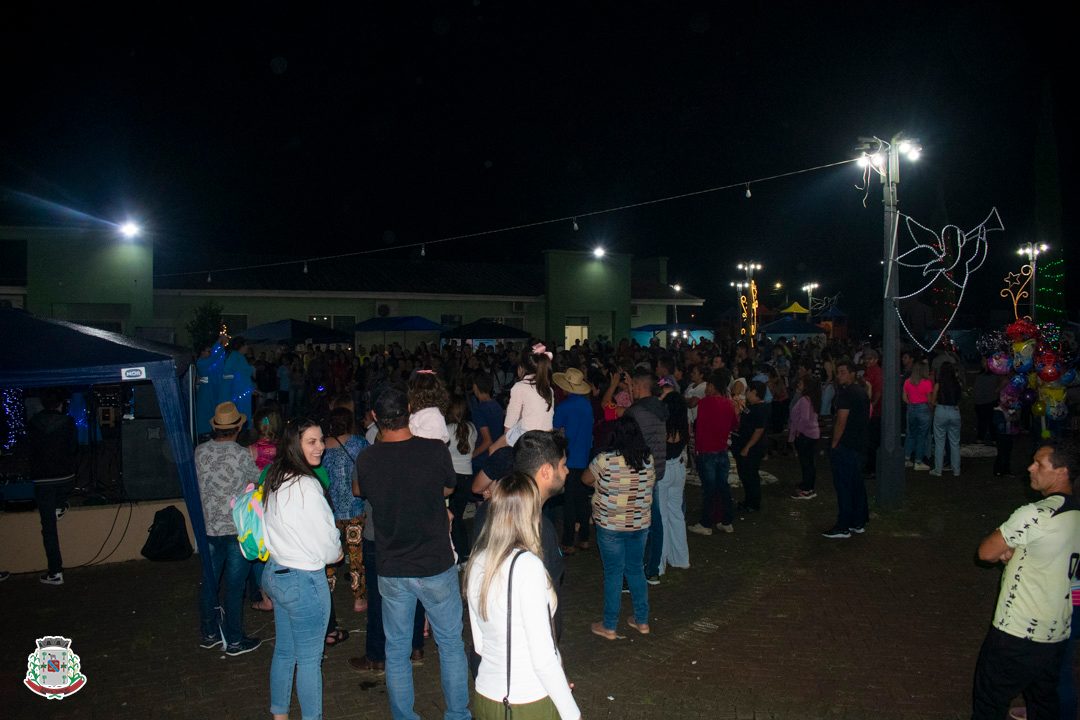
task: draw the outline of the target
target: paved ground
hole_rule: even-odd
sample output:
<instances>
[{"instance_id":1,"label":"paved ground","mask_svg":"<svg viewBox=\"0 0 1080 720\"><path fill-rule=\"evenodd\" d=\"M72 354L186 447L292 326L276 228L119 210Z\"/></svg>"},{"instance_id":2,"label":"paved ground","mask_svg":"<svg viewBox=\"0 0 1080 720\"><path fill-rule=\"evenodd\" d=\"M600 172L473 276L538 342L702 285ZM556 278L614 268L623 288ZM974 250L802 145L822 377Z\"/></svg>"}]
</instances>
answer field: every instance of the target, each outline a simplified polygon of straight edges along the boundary
<instances>
[{"instance_id":1,"label":"paved ground","mask_svg":"<svg viewBox=\"0 0 1080 720\"><path fill-rule=\"evenodd\" d=\"M993 609L1000 572L974 563L976 542L1026 498L1023 480L994 480L988 460L967 460L961 479L909 473L906 509L874 516L866 534L844 541L822 539L818 533L832 524L835 506L824 458L819 463L819 499L806 503L786 499L797 470L791 458L774 458L764 466L781 480L765 490L765 512L740 519L735 535L690 536L691 570L671 570L650 593L653 635L643 638L622 626L628 637L612 643L590 635L587 624L601 616L601 570L595 550L569 559L564 657L585 718L894 719L958 718L968 716L970 679L978 648ZM1 586L0 717L88 719L258 719L267 717L267 683L272 644L237 659L197 648L196 598L199 566L196 559L178 564L134 562L69 571L63 588L43 586L33 576L15 576ZM362 631L341 646L329 650L324 664L326 720L389 717L383 680L350 671L345 660L362 649ZM53 703L32 695L21 683L35 639L48 633L72 637L89 683L69 700ZM417 709L424 718L441 718L436 651L429 643L427 664L416 671ZM338 588L337 612L351 630L363 627L344 588ZM274 630L269 614L248 612L247 630L270 639ZM698 488L687 489L691 511L698 505Z\"/></svg>"}]
</instances>

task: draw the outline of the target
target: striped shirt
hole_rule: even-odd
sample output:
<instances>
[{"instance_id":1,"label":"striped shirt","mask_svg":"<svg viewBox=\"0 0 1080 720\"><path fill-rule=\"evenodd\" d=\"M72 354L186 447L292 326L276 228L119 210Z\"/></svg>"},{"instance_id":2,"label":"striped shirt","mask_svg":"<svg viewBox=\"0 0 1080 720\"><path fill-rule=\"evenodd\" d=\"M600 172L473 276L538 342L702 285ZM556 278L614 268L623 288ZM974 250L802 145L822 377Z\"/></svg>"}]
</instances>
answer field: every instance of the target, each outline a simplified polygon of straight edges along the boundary
<instances>
[{"instance_id":1,"label":"striped shirt","mask_svg":"<svg viewBox=\"0 0 1080 720\"><path fill-rule=\"evenodd\" d=\"M631 531L649 528L651 524L651 510L655 472L651 463L647 463L642 471L637 471L628 465L622 455L614 452L604 452L595 457L588 468L596 481L596 491L593 497L593 517L597 526L614 531Z\"/></svg>"}]
</instances>

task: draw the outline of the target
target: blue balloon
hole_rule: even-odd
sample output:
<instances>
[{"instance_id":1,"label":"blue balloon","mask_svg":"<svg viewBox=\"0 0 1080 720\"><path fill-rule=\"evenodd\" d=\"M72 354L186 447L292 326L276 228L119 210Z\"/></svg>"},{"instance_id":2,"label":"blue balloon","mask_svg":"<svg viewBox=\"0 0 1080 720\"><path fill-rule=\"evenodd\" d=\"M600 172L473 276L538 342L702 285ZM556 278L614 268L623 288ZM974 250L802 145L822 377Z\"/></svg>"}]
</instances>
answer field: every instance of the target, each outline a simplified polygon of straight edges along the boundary
<instances>
[{"instance_id":1,"label":"blue balloon","mask_svg":"<svg viewBox=\"0 0 1080 720\"><path fill-rule=\"evenodd\" d=\"M1012 377L1010 381L1011 385L1018 390L1024 389L1027 385L1027 379L1025 375L1017 374Z\"/></svg>"},{"instance_id":2,"label":"blue balloon","mask_svg":"<svg viewBox=\"0 0 1080 720\"><path fill-rule=\"evenodd\" d=\"M1070 384L1076 380L1077 376L1077 371L1074 367L1065 372L1060 379L1062 384Z\"/></svg>"}]
</instances>

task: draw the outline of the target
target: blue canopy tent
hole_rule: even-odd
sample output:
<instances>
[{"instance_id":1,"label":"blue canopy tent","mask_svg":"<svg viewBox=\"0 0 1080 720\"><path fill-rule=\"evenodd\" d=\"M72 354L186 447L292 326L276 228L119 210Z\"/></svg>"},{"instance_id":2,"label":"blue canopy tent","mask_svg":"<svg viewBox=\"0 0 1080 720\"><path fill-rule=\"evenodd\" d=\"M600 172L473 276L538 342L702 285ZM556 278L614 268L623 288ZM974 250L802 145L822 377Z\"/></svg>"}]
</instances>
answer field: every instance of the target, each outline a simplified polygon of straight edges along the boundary
<instances>
[{"instance_id":1,"label":"blue canopy tent","mask_svg":"<svg viewBox=\"0 0 1080 720\"><path fill-rule=\"evenodd\" d=\"M384 347L386 343L386 333L402 332L402 340L404 344L408 332L420 332L441 333L445 328L440 324L421 316L388 316L384 317L375 317L357 323L354 328L355 333L382 333Z\"/></svg>"},{"instance_id":2,"label":"blue canopy tent","mask_svg":"<svg viewBox=\"0 0 1080 720\"><path fill-rule=\"evenodd\" d=\"M760 327L759 332L770 339L783 338L795 338L801 340L820 335L826 335L825 331L819 327L810 323L790 317L786 317Z\"/></svg>"},{"instance_id":3,"label":"blue canopy tent","mask_svg":"<svg viewBox=\"0 0 1080 720\"><path fill-rule=\"evenodd\" d=\"M322 325L293 319L287 319L250 327L241 333L246 340L253 344L284 344L295 345L308 342L315 344L352 343L353 339L351 333L339 331Z\"/></svg>"},{"instance_id":4,"label":"blue canopy tent","mask_svg":"<svg viewBox=\"0 0 1080 720\"><path fill-rule=\"evenodd\" d=\"M108 384L149 380L153 383L171 450L174 456L188 514L203 564L204 580L210 578L212 574L191 443L185 427L185 413L174 357L151 348L155 345L112 333L66 322L40 319L18 309L0 309L0 337L11 340L0 345L0 388L31 388L52 386Z\"/></svg>"}]
</instances>

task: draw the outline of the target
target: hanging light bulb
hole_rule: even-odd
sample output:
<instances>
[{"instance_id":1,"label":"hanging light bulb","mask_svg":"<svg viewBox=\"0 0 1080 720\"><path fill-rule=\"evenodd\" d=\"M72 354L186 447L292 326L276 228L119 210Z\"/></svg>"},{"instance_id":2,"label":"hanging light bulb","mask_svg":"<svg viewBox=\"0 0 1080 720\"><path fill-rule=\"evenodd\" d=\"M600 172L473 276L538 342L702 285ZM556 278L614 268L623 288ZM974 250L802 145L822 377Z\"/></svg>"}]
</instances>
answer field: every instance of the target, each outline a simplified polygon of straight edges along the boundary
<instances>
[{"instance_id":1,"label":"hanging light bulb","mask_svg":"<svg viewBox=\"0 0 1080 720\"><path fill-rule=\"evenodd\" d=\"M423 257L426 256L426 245L422 245L420 254L422 258Z\"/></svg>"},{"instance_id":2,"label":"hanging light bulb","mask_svg":"<svg viewBox=\"0 0 1080 720\"><path fill-rule=\"evenodd\" d=\"M207 277L206 280L207 283L211 283L212 281L212 277L210 272L208 271Z\"/></svg>"},{"instance_id":3,"label":"hanging light bulb","mask_svg":"<svg viewBox=\"0 0 1080 720\"><path fill-rule=\"evenodd\" d=\"M572 225L573 229L575 232L579 230L579 226L575 217L572 220Z\"/></svg>"},{"instance_id":4,"label":"hanging light bulb","mask_svg":"<svg viewBox=\"0 0 1080 720\"><path fill-rule=\"evenodd\" d=\"M746 186L745 197L749 199L753 196L752 195L749 182Z\"/></svg>"},{"instance_id":5,"label":"hanging light bulb","mask_svg":"<svg viewBox=\"0 0 1080 720\"><path fill-rule=\"evenodd\" d=\"M304 261L303 266L303 272L304 274L308 274L308 266L307 261Z\"/></svg>"}]
</instances>

